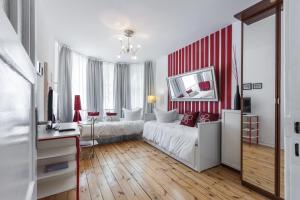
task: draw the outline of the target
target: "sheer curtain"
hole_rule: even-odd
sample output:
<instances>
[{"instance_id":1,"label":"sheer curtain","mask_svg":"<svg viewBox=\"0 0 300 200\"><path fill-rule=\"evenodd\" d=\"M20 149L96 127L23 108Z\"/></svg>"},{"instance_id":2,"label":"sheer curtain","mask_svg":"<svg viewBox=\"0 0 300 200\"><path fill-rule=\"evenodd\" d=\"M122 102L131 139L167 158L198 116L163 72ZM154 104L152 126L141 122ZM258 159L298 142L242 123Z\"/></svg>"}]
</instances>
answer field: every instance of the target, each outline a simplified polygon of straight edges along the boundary
<instances>
[{"instance_id":1,"label":"sheer curtain","mask_svg":"<svg viewBox=\"0 0 300 200\"><path fill-rule=\"evenodd\" d=\"M114 96L113 92L114 78L114 63L104 62L103 63L103 104L104 112L111 111L111 112L114 111Z\"/></svg>"},{"instance_id":2,"label":"sheer curtain","mask_svg":"<svg viewBox=\"0 0 300 200\"><path fill-rule=\"evenodd\" d=\"M131 107L134 108L143 108L143 100L144 86L143 88L144 82L144 67L142 63L140 64L131 64L130 67L130 78L131 96Z\"/></svg>"},{"instance_id":3,"label":"sheer curtain","mask_svg":"<svg viewBox=\"0 0 300 200\"><path fill-rule=\"evenodd\" d=\"M63 45L60 49L58 59L58 112L58 119L63 122L71 122L72 120L72 89L72 66L71 51L68 47L64 46Z\"/></svg>"},{"instance_id":4,"label":"sheer curtain","mask_svg":"<svg viewBox=\"0 0 300 200\"><path fill-rule=\"evenodd\" d=\"M72 108L74 105L74 96L76 95L80 95L81 101L81 106L83 111L87 110L87 97L86 87L87 80L86 82L87 70L87 62L88 60L86 56L79 54L75 52L72 52L72 78Z\"/></svg>"}]
</instances>

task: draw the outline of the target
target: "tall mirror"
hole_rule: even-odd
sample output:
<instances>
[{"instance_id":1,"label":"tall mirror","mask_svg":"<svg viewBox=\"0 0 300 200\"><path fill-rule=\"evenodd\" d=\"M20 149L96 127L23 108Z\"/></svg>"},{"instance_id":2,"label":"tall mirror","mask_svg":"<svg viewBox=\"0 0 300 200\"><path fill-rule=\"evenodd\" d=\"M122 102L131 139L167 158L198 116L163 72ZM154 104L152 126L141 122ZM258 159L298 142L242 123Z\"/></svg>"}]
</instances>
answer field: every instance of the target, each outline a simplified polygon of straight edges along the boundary
<instances>
[{"instance_id":1,"label":"tall mirror","mask_svg":"<svg viewBox=\"0 0 300 200\"><path fill-rule=\"evenodd\" d=\"M285 180L285 176L284 169L285 171L284 164L285 159L284 156L284 151L285 151L284 147L285 143L284 136L284 124L283 120L281 120L281 124L280 139L280 178L280 196L283 200L285 196L285 186L284 182ZM281 9L280 18L282 23L284 22L283 17L283 13ZM281 102L281 113L285 113L283 111L284 106L284 102ZM285 32L282 24L280 28L281 29L281 33ZM280 52L282 56L284 55L283 48L281 48L281 52ZM284 38L282 33L281 36L281 41L284 41ZM284 62L282 58L281 63L281 65L282 67ZM283 84L281 84L281 91L283 91ZM283 80L283 74L281 74L281 80ZM281 94L281 98L283 101L283 94ZM284 46L282 45L284 44L280 43L281 46Z\"/></svg>"},{"instance_id":2,"label":"tall mirror","mask_svg":"<svg viewBox=\"0 0 300 200\"><path fill-rule=\"evenodd\" d=\"M275 194L275 128L276 116L274 103L276 88L275 82L276 76L276 64L275 60L276 50L276 20L275 15L273 15L248 25L244 22L243 27L243 99L242 132L242 180L250 184L260 188L272 194Z\"/></svg>"}]
</instances>

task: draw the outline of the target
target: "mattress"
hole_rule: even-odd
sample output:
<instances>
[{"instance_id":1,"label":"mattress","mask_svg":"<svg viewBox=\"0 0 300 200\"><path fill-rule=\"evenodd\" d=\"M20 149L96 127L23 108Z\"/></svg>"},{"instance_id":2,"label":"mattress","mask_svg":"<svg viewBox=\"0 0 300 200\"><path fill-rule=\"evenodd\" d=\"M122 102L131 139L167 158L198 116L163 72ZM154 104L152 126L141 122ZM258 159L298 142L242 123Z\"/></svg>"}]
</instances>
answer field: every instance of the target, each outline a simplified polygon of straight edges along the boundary
<instances>
[{"instance_id":1,"label":"mattress","mask_svg":"<svg viewBox=\"0 0 300 200\"><path fill-rule=\"evenodd\" d=\"M134 121L130 121L120 120L122 121L106 122L101 122L95 123L94 128L94 130L95 138L108 137L112 136L133 135L138 134L142 134L143 130L144 122L143 120ZM91 126L89 125L82 125L81 128L81 137L90 137L91 133Z\"/></svg>"},{"instance_id":2,"label":"mattress","mask_svg":"<svg viewBox=\"0 0 300 200\"><path fill-rule=\"evenodd\" d=\"M198 139L198 129L194 127L189 127L180 125L180 121L172 123L162 123L155 121L148 121L144 125L143 137L148 140L158 145L167 151L188 162L194 165L195 163L195 150Z\"/></svg>"}]
</instances>

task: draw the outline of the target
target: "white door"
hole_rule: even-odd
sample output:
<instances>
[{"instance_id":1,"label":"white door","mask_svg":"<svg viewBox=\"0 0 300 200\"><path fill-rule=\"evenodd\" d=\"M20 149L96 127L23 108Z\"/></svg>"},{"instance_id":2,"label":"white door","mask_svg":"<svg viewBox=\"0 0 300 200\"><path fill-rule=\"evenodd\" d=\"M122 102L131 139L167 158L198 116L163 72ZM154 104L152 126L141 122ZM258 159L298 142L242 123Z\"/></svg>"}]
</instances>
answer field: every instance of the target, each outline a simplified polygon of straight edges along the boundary
<instances>
[{"instance_id":1,"label":"white door","mask_svg":"<svg viewBox=\"0 0 300 200\"><path fill-rule=\"evenodd\" d=\"M0 178L0 199L11 200L31 200L36 199L36 149L35 128L34 95L35 71L30 59L22 45L18 37L2 9L0 7Z\"/></svg>"},{"instance_id":2,"label":"white door","mask_svg":"<svg viewBox=\"0 0 300 200\"><path fill-rule=\"evenodd\" d=\"M298 153L300 142L300 134L296 133L295 127L295 123L300 121L300 51L300 0L285 0L284 3L285 25L285 64L283 72L284 72L284 99L285 97L284 118L285 128L284 128L286 143L286 161L285 165L286 173L286 199L295 200L300 199L300 157Z\"/></svg>"}]
</instances>

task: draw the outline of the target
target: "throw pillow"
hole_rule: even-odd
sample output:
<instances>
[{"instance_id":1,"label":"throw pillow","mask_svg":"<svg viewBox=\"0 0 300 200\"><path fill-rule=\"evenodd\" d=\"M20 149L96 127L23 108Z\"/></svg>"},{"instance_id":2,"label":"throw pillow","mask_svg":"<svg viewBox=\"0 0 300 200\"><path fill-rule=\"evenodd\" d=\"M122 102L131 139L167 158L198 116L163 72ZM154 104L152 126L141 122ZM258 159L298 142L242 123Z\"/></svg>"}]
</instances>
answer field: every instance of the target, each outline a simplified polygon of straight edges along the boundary
<instances>
[{"instance_id":1,"label":"throw pillow","mask_svg":"<svg viewBox=\"0 0 300 200\"><path fill-rule=\"evenodd\" d=\"M168 123L175 122L173 121L177 120L178 114L176 110L175 109L170 111L165 111L157 109L154 109L154 111L156 118L158 122Z\"/></svg>"},{"instance_id":2,"label":"throw pillow","mask_svg":"<svg viewBox=\"0 0 300 200\"><path fill-rule=\"evenodd\" d=\"M106 116L117 116L117 113L113 112L106 112Z\"/></svg>"},{"instance_id":3,"label":"throw pillow","mask_svg":"<svg viewBox=\"0 0 300 200\"><path fill-rule=\"evenodd\" d=\"M219 119L219 114L209 113L208 113L203 112L199 114L199 122L201 123L205 122L218 121Z\"/></svg>"},{"instance_id":4,"label":"throw pillow","mask_svg":"<svg viewBox=\"0 0 300 200\"><path fill-rule=\"evenodd\" d=\"M200 112L188 112L186 113L185 113L182 119L180 124L183 125L191 127L194 127L197 121L197 120L199 113Z\"/></svg>"},{"instance_id":5,"label":"throw pillow","mask_svg":"<svg viewBox=\"0 0 300 200\"><path fill-rule=\"evenodd\" d=\"M141 120L142 118L142 108L133 109L131 110L123 108L124 115L124 119L127 121L134 121Z\"/></svg>"}]
</instances>

